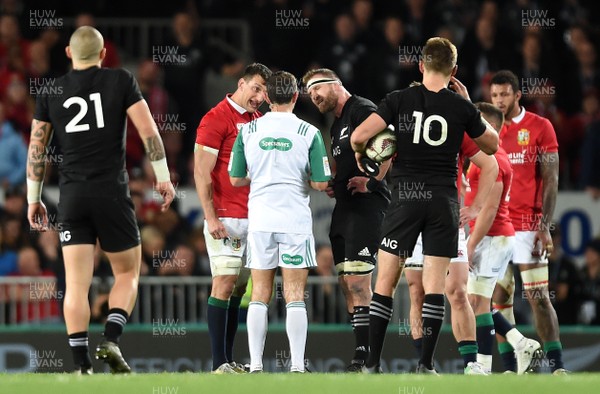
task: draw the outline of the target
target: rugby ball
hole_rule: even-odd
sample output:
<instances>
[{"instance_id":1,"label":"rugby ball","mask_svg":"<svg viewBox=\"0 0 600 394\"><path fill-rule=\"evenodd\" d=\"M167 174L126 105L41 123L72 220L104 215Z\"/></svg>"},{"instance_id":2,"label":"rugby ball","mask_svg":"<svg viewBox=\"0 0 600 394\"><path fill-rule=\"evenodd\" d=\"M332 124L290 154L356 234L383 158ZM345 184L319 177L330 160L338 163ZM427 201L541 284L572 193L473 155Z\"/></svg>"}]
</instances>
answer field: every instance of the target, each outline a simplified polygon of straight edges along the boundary
<instances>
[{"instance_id":1,"label":"rugby ball","mask_svg":"<svg viewBox=\"0 0 600 394\"><path fill-rule=\"evenodd\" d=\"M388 127L371 138L368 142L365 149L365 155L376 163L381 163L393 157L396 152L396 138L393 126L389 125Z\"/></svg>"}]
</instances>

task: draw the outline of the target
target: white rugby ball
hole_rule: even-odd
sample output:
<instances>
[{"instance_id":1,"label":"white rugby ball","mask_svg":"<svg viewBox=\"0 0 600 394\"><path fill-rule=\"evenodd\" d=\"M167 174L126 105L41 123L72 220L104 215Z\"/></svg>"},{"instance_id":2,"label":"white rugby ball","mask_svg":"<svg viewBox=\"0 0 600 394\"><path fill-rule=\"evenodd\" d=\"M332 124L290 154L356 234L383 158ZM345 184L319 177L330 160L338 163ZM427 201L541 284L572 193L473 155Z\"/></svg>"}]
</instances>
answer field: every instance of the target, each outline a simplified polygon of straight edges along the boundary
<instances>
[{"instance_id":1,"label":"white rugby ball","mask_svg":"<svg viewBox=\"0 0 600 394\"><path fill-rule=\"evenodd\" d=\"M396 152L396 136L392 126L391 125L371 138L368 142L365 151L365 155L377 163L383 162L393 157Z\"/></svg>"}]
</instances>

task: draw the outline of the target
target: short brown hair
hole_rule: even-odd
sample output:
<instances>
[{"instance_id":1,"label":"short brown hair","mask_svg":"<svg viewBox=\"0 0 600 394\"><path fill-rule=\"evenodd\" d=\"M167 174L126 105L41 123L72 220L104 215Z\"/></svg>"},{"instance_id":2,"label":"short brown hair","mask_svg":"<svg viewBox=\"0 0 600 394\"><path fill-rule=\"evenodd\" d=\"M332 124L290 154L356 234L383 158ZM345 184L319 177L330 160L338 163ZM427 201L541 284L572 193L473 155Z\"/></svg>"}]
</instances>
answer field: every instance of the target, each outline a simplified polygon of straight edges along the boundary
<instances>
[{"instance_id":1,"label":"short brown hair","mask_svg":"<svg viewBox=\"0 0 600 394\"><path fill-rule=\"evenodd\" d=\"M323 75L328 78L339 80L338 76L335 72L330 69L326 68L317 68L319 69L314 69L310 70L307 72L305 74L302 78L302 82L305 87L307 83L308 83L313 76L318 74Z\"/></svg>"},{"instance_id":2,"label":"short brown hair","mask_svg":"<svg viewBox=\"0 0 600 394\"><path fill-rule=\"evenodd\" d=\"M261 76L266 82L272 74L271 70L263 64L259 63L253 63L246 66L243 74L243 78L247 81L251 80L255 75Z\"/></svg>"},{"instance_id":3,"label":"short brown hair","mask_svg":"<svg viewBox=\"0 0 600 394\"><path fill-rule=\"evenodd\" d=\"M294 95L298 92L297 81L295 77L291 73L284 71L275 71L266 82L268 96L271 103L276 104L287 104L291 102Z\"/></svg>"},{"instance_id":4,"label":"short brown hair","mask_svg":"<svg viewBox=\"0 0 600 394\"><path fill-rule=\"evenodd\" d=\"M480 110L480 112L486 117L493 121L497 124L499 129L495 131L499 132L504 122L504 117L503 113L500 109L493 105L489 103L483 102L479 102L474 105Z\"/></svg>"},{"instance_id":5,"label":"short brown hair","mask_svg":"<svg viewBox=\"0 0 600 394\"><path fill-rule=\"evenodd\" d=\"M440 37L434 37L427 40L426 44L423 50L423 58L422 58L425 68L430 71L442 73L443 75L447 76L451 74L453 69L456 65L458 56L456 46L448 39Z\"/></svg>"}]
</instances>

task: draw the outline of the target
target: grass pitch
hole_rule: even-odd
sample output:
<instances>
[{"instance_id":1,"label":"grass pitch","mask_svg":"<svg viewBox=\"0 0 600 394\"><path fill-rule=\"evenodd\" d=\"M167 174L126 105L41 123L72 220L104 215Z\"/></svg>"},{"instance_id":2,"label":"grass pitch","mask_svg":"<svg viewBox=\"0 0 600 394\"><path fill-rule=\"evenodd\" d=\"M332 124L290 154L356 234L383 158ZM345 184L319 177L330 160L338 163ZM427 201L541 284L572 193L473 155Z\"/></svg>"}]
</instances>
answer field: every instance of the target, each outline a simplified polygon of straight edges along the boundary
<instances>
[{"instance_id":1,"label":"grass pitch","mask_svg":"<svg viewBox=\"0 0 600 394\"><path fill-rule=\"evenodd\" d=\"M135 374L127 376L120 375L98 374L91 376L79 376L72 374L0 374L0 394L14 394L33 393L82 394L194 394L198 393L215 394L233 393L238 394L264 394L273 393L282 394L307 393L414 394L453 393L462 394L516 394L520 393L567 394L591 394L600 392L600 373L579 373L566 376L538 375L504 375L482 376L444 375L439 377L408 374L363 375L359 374L299 374L215 375L204 373L162 373L158 374Z\"/></svg>"}]
</instances>

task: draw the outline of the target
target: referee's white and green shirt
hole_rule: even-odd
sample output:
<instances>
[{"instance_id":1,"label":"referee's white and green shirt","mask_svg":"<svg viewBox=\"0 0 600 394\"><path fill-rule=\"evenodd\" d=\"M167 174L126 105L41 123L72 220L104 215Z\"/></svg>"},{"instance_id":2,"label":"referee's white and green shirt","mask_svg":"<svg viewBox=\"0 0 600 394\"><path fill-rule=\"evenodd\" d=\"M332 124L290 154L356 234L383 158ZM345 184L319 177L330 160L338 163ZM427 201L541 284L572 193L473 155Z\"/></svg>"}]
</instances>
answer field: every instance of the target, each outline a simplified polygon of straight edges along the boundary
<instances>
[{"instance_id":1,"label":"referee's white and green shirt","mask_svg":"<svg viewBox=\"0 0 600 394\"><path fill-rule=\"evenodd\" d=\"M229 164L229 176L242 178L247 176L251 179L249 201L249 231L256 231L278 233L312 234L312 219L309 203L309 181L324 182L330 180L331 174L325 146L319 130L310 124L300 119L292 113L282 112L269 112L262 117L243 125L234 144Z\"/></svg>"}]
</instances>

